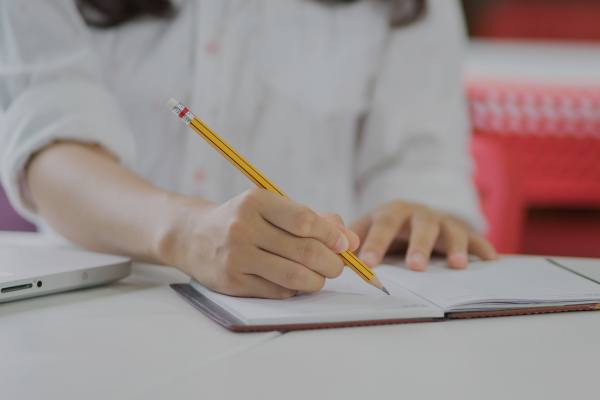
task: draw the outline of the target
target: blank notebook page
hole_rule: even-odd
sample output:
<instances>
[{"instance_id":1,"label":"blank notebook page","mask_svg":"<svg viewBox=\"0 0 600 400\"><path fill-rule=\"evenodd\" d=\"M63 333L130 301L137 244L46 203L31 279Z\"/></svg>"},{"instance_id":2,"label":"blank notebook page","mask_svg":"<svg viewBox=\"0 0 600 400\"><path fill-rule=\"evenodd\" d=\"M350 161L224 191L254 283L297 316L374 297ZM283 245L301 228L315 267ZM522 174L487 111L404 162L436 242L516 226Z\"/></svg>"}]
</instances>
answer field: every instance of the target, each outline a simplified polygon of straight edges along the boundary
<instances>
[{"instance_id":1,"label":"blank notebook page","mask_svg":"<svg viewBox=\"0 0 600 400\"><path fill-rule=\"evenodd\" d=\"M450 270L443 261L433 262L426 272L413 272L402 266L384 266L379 276L387 278L386 285L391 280L425 297L445 310L495 308L502 304L522 305L551 304L564 304L591 301L600 299L600 285L557 266L543 258L523 257L505 257L491 262L472 262L466 270Z\"/></svg>"},{"instance_id":2,"label":"blank notebook page","mask_svg":"<svg viewBox=\"0 0 600 400\"><path fill-rule=\"evenodd\" d=\"M321 292L314 294L304 294L285 300L273 300L250 298L239 298L218 294L203 287L195 281L190 282L196 290L247 324L254 325L305 323L328 323L352 321L362 321L392 319L428 318L443 317L443 311L425 300L415 295L400 285L392 281L384 283L392 295L387 295L363 281L350 268L345 268L343 273L339 278L327 280L325 287Z\"/></svg>"}]
</instances>

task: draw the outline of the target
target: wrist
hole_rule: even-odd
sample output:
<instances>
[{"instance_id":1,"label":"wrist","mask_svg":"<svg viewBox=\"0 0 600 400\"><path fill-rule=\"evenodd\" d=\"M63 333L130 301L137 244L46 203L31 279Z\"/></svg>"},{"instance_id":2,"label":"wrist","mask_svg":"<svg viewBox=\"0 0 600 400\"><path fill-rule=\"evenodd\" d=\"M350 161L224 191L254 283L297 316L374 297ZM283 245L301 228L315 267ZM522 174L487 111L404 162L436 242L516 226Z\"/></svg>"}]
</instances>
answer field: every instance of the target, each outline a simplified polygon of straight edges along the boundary
<instances>
[{"instance_id":1,"label":"wrist","mask_svg":"<svg viewBox=\"0 0 600 400\"><path fill-rule=\"evenodd\" d=\"M154 231L152 243L152 249L153 257L157 263L164 265L179 266L178 255L183 253L182 245L186 242L186 238L190 235L197 216L208 212L213 208L213 204L203 199L191 197L175 193L165 193L160 201L161 213L164 217L157 225Z\"/></svg>"}]
</instances>

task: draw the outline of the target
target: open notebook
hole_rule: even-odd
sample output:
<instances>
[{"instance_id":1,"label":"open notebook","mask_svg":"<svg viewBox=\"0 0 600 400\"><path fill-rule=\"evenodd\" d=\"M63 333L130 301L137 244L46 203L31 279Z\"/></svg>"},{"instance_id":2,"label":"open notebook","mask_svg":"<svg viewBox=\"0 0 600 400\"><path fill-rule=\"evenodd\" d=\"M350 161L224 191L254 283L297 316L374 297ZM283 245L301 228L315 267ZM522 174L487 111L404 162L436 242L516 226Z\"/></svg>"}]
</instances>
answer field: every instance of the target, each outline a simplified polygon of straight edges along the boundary
<instances>
[{"instance_id":1,"label":"open notebook","mask_svg":"<svg viewBox=\"0 0 600 400\"><path fill-rule=\"evenodd\" d=\"M377 275L392 295L388 296L364 282L348 268L339 278L327 281L325 288L317 294L306 294L285 300L272 300L230 297L213 292L194 281L189 284L173 284L173 288L204 313L225 327L234 331L289 330L428 321L455 318L513 315L566 311L595 310L600 302L600 284L590 279L571 271L550 259L530 257L507 257L491 262L474 262L465 270L449 270L443 261L435 261L425 273L412 272L403 265L394 266L384 265L376 269Z\"/></svg>"}]
</instances>

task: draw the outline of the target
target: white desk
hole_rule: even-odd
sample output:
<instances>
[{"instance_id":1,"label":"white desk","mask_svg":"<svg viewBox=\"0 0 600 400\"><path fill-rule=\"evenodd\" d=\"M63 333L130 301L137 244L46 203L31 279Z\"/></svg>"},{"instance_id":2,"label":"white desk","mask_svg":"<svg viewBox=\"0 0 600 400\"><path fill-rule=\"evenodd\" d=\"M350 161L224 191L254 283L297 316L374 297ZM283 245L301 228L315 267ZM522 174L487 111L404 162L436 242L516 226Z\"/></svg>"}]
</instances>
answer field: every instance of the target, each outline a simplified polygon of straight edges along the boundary
<instances>
[{"instance_id":1,"label":"white desk","mask_svg":"<svg viewBox=\"0 0 600 400\"><path fill-rule=\"evenodd\" d=\"M0 305L0 355L3 361L0 371L2 399L57 398L63 399L126 398L153 399L176 398L218 399L223 398L265 399L278 398L301 399L363 399L367 398L396 399L594 399L600 395L598 367L600 363L600 314L593 312L331 330L257 334L232 334L211 322L173 293L166 283L185 280L184 276L168 269L135 266L133 276L113 286ZM563 259L571 266L579 266L579 270L600 277L600 262L592 260Z\"/></svg>"},{"instance_id":2,"label":"white desk","mask_svg":"<svg viewBox=\"0 0 600 400\"><path fill-rule=\"evenodd\" d=\"M244 350L279 335L275 333L239 335L228 332L202 316L168 287L168 283L188 281L186 276L170 268L136 265L131 276L113 285L9 303L0 304L0 399L112 399L131 398L153 386L168 382L187 373L201 370L202 366ZM39 240L29 234L5 234L0 234L0 240L17 243L40 244Z\"/></svg>"},{"instance_id":3,"label":"white desk","mask_svg":"<svg viewBox=\"0 0 600 400\"><path fill-rule=\"evenodd\" d=\"M142 398L151 399L170 398L187 398L194 394L211 393L215 398L232 399L414 399L506 400L597 399L600 394L598 367L600 360L600 315L574 314L568 315L552 315L379 327L333 331L291 332L237 356L221 360L195 374L180 377L166 385L150 388Z\"/></svg>"}]
</instances>

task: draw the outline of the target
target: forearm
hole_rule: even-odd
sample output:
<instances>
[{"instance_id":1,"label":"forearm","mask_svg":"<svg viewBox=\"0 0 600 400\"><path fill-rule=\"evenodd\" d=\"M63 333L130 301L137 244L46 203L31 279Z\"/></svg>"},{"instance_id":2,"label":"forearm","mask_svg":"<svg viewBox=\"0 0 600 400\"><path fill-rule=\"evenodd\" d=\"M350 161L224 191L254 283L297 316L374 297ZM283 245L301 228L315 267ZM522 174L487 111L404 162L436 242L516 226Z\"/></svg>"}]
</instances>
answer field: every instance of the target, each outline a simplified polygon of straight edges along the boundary
<instances>
[{"instance_id":1,"label":"forearm","mask_svg":"<svg viewBox=\"0 0 600 400\"><path fill-rule=\"evenodd\" d=\"M27 168L27 183L38 212L54 230L70 240L88 249L125 255L141 260L160 263L165 262L163 255L173 225L185 208L183 204L190 199L157 188L121 165L106 152L98 147L74 143L58 143L45 149L34 157Z\"/></svg>"},{"instance_id":2,"label":"forearm","mask_svg":"<svg viewBox=\"0 0 600 400\"><path fill-rule=\"evenodd\" d=\"M162 191L121 166L109 154L97 147L73 143L53 144L32 158L27 169L27 181L36 210L53 228L67 238L90 249L127 255L137 259L175 266L206 286L219 292L237 296L276 298L287 298L297 293L319 291L325 283L325 279L340 276L344 266L338 254L350 248L355 249L359 242L337 219L334 223L304 206L262 189L249 190L219 205L200 199Z\"/></svg>"}]
</instances>

